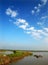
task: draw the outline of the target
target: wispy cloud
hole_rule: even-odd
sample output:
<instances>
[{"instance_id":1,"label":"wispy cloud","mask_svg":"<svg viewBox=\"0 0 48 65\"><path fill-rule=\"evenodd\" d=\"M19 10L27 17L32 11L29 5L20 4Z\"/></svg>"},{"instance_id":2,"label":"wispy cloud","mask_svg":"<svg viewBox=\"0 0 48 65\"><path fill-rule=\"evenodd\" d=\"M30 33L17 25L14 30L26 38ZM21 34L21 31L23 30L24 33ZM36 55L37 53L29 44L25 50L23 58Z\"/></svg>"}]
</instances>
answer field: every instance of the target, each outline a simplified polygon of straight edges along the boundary
<instances>
[{"instance_id":1,"label":"wispy cloud","mask_svg":"<svg viewBox=\"0 0 48 65\"><path fill-rule=\"evenodd\" d=\"M45 19L48 18L48 16L42 16L41 19Z\"/></svg>"},{"instance_id":2,"label":"wispy cloud","mask_svg":"<svg viewBox=\"0 0 48 65\"><path fill-rule=\"evenodd\" d=\"M46 4L48 0L40 0L44 3L42 4L45 5Z\"/></svg>"},{"instance_id":3,"label":"wispy cloud","mask_svg":"<svg viewBox=\"0 0 48 65\"><path fill-rule=\"evenodd\" d=\"M34 10L31 11L33 15L35 12Z\"/></svg>"},{"instance_id":4,"label":"wispy cloud","mask_svg":"<svg viewBox=\"0 0 48 65\"><path fill-rule=\"evenodd\" d=\"M38 6L39 7L43 6L39 3Z\"/></svg>"},{"instance_id":5,"label":"wispy cloud","mask_svg":"<svg viewBox=\"0 0 48 65\"><path fill-rule=\"evenodd\" d=\"M44 22L37 22L37 26L38 25L42 27L44 26Z\"/></svg>"},{"instance_id":6,"label":"wispy cloud","mask_svg":"<svg viewBox=\"0 0 48 65\"><path fill-rule=\"evenodd\" d=\"M32 11L32 14L39 13L40 11L40 9L42 5L39 3L37 7L36 5Z\"/></svg>"},{"instance_id":7,"label":"wispy cloud","mask_svg":"<svg viewBox=\"0 0 48 65\"><path fill-rule=\"evenodd\" d=\"M17 16L15 15L16 16L12 15L13 12L17 13L16 12L11 10L12 9L7 9L6 12L7 15L13 17L13 19L15 19L14 21L16 21L12 23L14 24L23 30L28 34L37 39L41 39L43 36L46 37L48 36L48 28L36 29L36 27L32 26L29 25L31 24L27 23L29 22L24 19L20 18L16 19L18 18L14 18ZM39 25L41 25L43 24L38 22ZM39 6L41 6L40 4ZM37 8L36 6L35 8ZM44 18L43 16L42 18ZM46 17L45 16L45 18L46 18Z\"/></svg>"},{"instance_id":8,"label":"wispy cloud","mask_svg":"<svg viewBox=\"0 0 48 65\"><path fill-rule=\"evenodd\" d=\"M35 14L40 12L41 11L41 7L45 5L46 5L46 4L48 0L42 0L40 1L44 4L40 4L39 2L38 6L34 6L34 9L32 10L32 14Z\"/></svg>"},{"instance_id":9,"label":"wispy cloud","mask_svg":"<svg viewBox=\"0 0 48 65\"><path fill-rule=\"evenodd\" d=\"M46 15L47 16L43 16L41 17L39 22L37 22L37 26L38 25L41 27L46 27L48 22L48 16Z\"/></svg>"},{"instance_id":10,"label":"wispy cloud","mask_svg":"<svg viewBox=\"0 0 48 65\"><path fill-rule=\"evenodd\" d=\"M18 11L15 11L10 8L6 9L6 13L5 11L6 14L11 16L12 17L16 17L18 13L16 12Z\"/></svg>"},{"instance_id":11,"label":"wispy cloud","mask_svg":"<svg viewBox=\"0 0 48 65\"><path fill-rule=\"evenodd\" d=\"M36 13L40 12L40 9L37 9Z\"/></svg>"},{"instance_id":12,"label":"wispy cloud","mask_svg":"<svg viewBox=\"0 0 48 65\"><path fill-rule=\"evenodd\" d=\"M20 19L20 18L15 21L17 22L12 22L20 28L24 30L25 30L26 33L29 34L35 38L39 39L43 36L41 35L44 34L42 30L40 30L34 29L36 28L32 26L32 28L25 19Z\"/></svg>"},{"instance_id":13,"label":"wispy cloud","mask_svg":"<svg viewBox=\"0 0 48 65\"><path fill-rule=\"evenodd\" d=\"M48 27L47 30L42 29L38 29L38 30L34 28L36 27L31 27L29 28L28 29L27 34L30 34L35 38L39 39L43 37L44 36L48 36L48 33L45 31L48 31Z\"/></svg>"},{"instance_id":14,"label":"wispy cloud","mask_svg":"<svg viewBox=\"0 0 48 65\"><path fill-rule=\"evenodd\" d=\"M48 32L48 28L44 28L45 31Z\"/></svg>"},{"instance_id":15,"label":"wispy cloud","mask_svg":"<svg viewBox=\"0 0 48 65\"><path fill-rule=\"evenodd\" d=\"M16 22L13 23L15 24L20 28L24 30L25 30L26 33L31 35L32 36L37 39L40 39L44 36L48 36L48 33L45 31L48 31L48 28L40 29L37 30L34 26L31 27L25 19L17 19Z\"/></svg>"}]
</instances>

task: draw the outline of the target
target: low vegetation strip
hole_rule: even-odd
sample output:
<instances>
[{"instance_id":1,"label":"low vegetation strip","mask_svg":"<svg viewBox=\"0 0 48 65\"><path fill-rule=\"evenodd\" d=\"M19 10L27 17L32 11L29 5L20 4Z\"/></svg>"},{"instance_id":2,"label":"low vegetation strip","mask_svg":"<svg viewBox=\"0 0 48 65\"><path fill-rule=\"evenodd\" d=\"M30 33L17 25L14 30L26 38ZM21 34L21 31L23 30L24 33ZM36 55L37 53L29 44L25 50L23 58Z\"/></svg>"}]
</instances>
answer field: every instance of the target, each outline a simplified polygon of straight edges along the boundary
<instances>
[{"instance_id":1,"label":"low vegetation strip","mask_svg":"<svg viewBox=\"0 0 48 65\"><path fill-rule=\"evenodd\" d=\"M6 65L13 62L17 62L18 60L22 59L27 56L32 55L32 52L26 51L15 51L14 49L13 54L6 54L8 55L4 54L0 54L0 65Z\"/></svg>"}]
</instances>

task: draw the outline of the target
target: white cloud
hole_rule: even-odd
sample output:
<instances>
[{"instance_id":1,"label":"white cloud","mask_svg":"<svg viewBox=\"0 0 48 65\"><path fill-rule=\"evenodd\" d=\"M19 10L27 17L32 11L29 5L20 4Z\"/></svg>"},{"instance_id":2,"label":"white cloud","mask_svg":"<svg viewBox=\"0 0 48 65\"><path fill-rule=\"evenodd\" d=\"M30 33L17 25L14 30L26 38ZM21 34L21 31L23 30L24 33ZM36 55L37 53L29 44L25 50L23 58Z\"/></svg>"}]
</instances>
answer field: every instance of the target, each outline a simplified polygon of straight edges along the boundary
<instances>
[{"instance_id":1,"label":"white cloud","mask_svg":"<svg viewBox=\"0 0 48 65\"><path fill-rule=\"evenodd\" d=\"M47 37L48 35L47 31L46 33L47 30L48 32L48 28L46 31L43 29L38 29L40 30L35 29L35 27L29 27L27 30L27 34L29 34L35 37L36 38L40 39L41 38L44 36Z\"/></svg>"},{"instance_id":2,"label":"white cloud","mask_svg":"<svg viewBox=\"0 0 48 65\"><path fill-rule=\"evenodd\" d=\"M32 10L32 14L36 13L34 12L36 11Z\"/></svg>"},{"instance_id":3,"label":"white cloud","mask_svg":"<svg viewBox=\"0 0 48 65\"><path fill-rule=\"evenodd\" d=\"M27 30L27 34L29 34L35 38L40 39L42 37L41 34L42 30L38 30L34 28L36 27L29 27Z\"/></svg>"},{"instance_id":4,"label":"white cloud","mask_svg":"<svg viewBox=\"0 0 48 65\"><path fill-rule=\"evenodd\" d=\"M36 11L38 14L40 11L39 7Z\"/></svg>"},{"instance_id":5,"label":"white cloud","mask_svg":"<svg viewBox=\"0 0 48 65\"><path fill-rule=\"evenodd\" d=\"M16 12L18 11L15 11L10 8L9 8L7 9L6 10L6 14L11 16L12 17L16 17L18 13Z\"/></svg>"},{"instance_id":6,"label":"white cloud","mask_svg":"<svg viewBox=\"0 0 48 65\"><path fill-rule=\"evenodd\" d=\"M48 16L43 16L40 18L40 22L37 22L37 26L38 24L41 28L48 27L47 25L48 21Z\"/></svg>"},{"instance_id":7,"label":"white cloud","mask_svg":"<svg viewBox=\"0 0 48 65\"><path fill-rule=\"evenodd\" d=\"M17 15L18 14L14 11L12 11L12 13L11 17L16 17Z\"/></svg>"},{"instance_id":8,"label":"white cloud","mask_svg":"<svg viewBox=\"0 0 48 65\"><path fill-rule=\"evenodd\" d=\"M42 16L41 19L45 19L48 18L48 16Z\"/></svg>"},{"instance_id":9,"label":"white cloud","mask_svg":"<svg viewBox=\"0 0 48 65\"><path fill-rule=\"evenodd\" d=\"M48 33L44 32L42 34L47 37L48 37Z\"/></svg>"},{"instance_id":10,"label":"white cloud","mask_svg":"<svg viewBox=\"0 0 48 65\"><path fill-rule=\"evenodd\" d=\"M33 32L32 31L32 36L37 39L39 39L43 37L39 34L41 33Z\"/></svg>"},{"instance_id":11,"label":"white cloud","mask_svg":"<svg viewBox=\"0 0 48 65\"><path fill-rule=\"evenodd\" d=\"M31 32L29 31L25 32L28 34L31 34Z\"/></svg>"},{"instance_id":12,"label":"white cloud","mask_svg":"<svg viewBox=\"0 0 48 65\"><path fill-rule=\"evenodd\" d=\"M44 28L45 31L48 32L48 28Z\"/></svg>"},{"instance_id":13,"label":"white cloud","mask_svg":"<svg viewBox=\"0 0 48 65\"><path fill-rule=\"evenodd\" d=\"M37 39L41 38L41 29L40 31L35 29L34 27L29 26L29 25L26 20L22 19L17 19L17 21L13 23L15 24L20 28L26 31L27 34L29 34L35 38L39 38Z\"/></svg>"},{"instance_id":14,"label":"white cloud","mask_svg":"<svg viewBox=\"0 0 48 65\"><path fill-rule=\"evenodd\" d=\"M41 9L42 4L41 6L40 2L37 7L37 8L36 12L39 13Z\"/></svg>"},{"instance_id":15,"label":"white cloud","mask_svg":"<svg viewBox=\"0 0 48 65\"><path fill-rule=\"evenodd\" d=\"M48 33L45 31L48 31L48 28L38 29L39 30L35 29L35 27L29 25L27 21L24 19L20 19L20 18L16 20L17 21L13 23L18 26L20 28L24 30L25 30L26 33L29 34L35 38L40 39L44 36L47 37L48 35Z\"/></svg>"},{"instance_id":16,"label":"white cloud","mask_svg":"<svg viewBox=\"0 0 48 65\"><path fill-rule=\"evenodd\" d=\"M37 30L38 33L42 33L44 31L42 30Z\"/></svg>"},{"instance_id":17,"label":"white cloud","mask_svg":"<svg viewBox=\"0 0 48 65\"><path fill-rule=\"evenodd\" d=\"M31 27L29 28L26 29L32 31L34 30L34 27Z\"/></svg>"},{"instance_id":18,"label":"white cloud","mask_svg":"<svg viewBox=\"0 0 48 65\"><path fill-rule=\"evenodd\" d=\"M32 11L32 14L39 13L41 9L42 6L46 5L46 4L48 0L42 0L40 1L44 4L40 4L40 2L37 7L36 5Z\"/></svg>"},{"instance_id":19,"label":"white cloud","mask_svg":"<svg viewBox=\"0 0 48 65\"><path fill-rule=\"evenodd\" d=\"M9 15L13 12L12 11L9 7L6 11L6 14Z\"/></svg>"},{"instance_id":20,"label":"white cloud","mask_svg":"<svg viewBox=\"0 0 48 65\"><path fill-rule=\"evenodd\" d=\"M42 5L39 3L37 7L36 5L32 11L32 14L39 13L40 11L40 9Z\"/></svg>"},{"instance_id":21,"label":"white cloud","mask_svg":"<svg viewBox=\"0 0 48 65\"><path fill-rule=\"evenodd\" d=\"M33 32L33 36L36 38L40 39L42 37L41 34L41 30L38 30L34 29L37 30Z\"/></svg>"},{"instance_id":22,"label":"white cloud","mask_svg":"<svg viewBox=\"0 0 48 65\"><path fill-rule=\"evenodd\" d=\"M25 19L20 19L20 18L16 20L17 21L13 23L16 24L18 27L23 29L26 30L29 25Z\"/></svg>"},{"instance_id":23,"label":"white cloud","mask_svg":"<svg viewBox=\"0 0 48 65\"><path fill-rule=\"evenodd\" d=\"M26 33L29 34L35 38L39 39L43 37L43 36L48 37L48 28L39 29L37 30L34 26L30 26L28 22L24 19L19 18L14 20L16 21L12 23L16 24L15 25L24 30L25 30ZM14 18L15 17L17 16L17 13L9 8L6 10L6 14ZM43 25L45 23L40 22L36 23L39 25ZM34 10L32 10L32 14L36 13L35 12ZM38 4L38 6L39 7L42 5ZM37 8L37 7L34 8L37 9L37 10L36 11L39 9L39 8L38 9ZM47 16L43 17L41 18L47 18L45 17ZM40 11L38 11L38 12L39 12Z\"/></svg>"},{"instance_id":24,"label":"white cloud","mask_svg":"<svg viewBox=\"0 0 48 65\"><path fill-rule=\"evenodd\" d=\"M23 29L24 30L26 30L27 25L20 25L19 27Z\"/></svg>"},{"instance_id":25,"label":"white cloud","mask_svg":"<svg viewBox=\"0 0 48 65\"><path fill-rule=\"evenodd\" d=\"M40 33L40 35L44 36L48 36L48 32L47 34L45 30L44 32L43 28L42 30L37 30L38 33Z\"/></svg>"},{"instance_id":26,"label":"white cloud","mask_svg":"<svg viewBox=\"0 0 48 65\"><path fill-rule=\"evenodd\" d=\"M43 29L42 32L39 32L44 36L48 36L48 32L47 34Z\"/></svg>"},{"instance_id":27,"label":"white cloud","mask_svg":"<svg viewBox=\"0 0 48 65\"><path fill-rule=\"evenodd\" d=\"M39 7L35 6L34 9L37 9Z\"/></svg>"},{"instance_id":28,"label":"white cloud","mask_svg":"<svg viewBox=\"0 0 48 65\"><path fill-rule=\"evenodd\" d=\"M38 6L39 7L43 6L39 3Z\"/></svg>"},{"instance_id":29,"label":"white cloud","mask_svg":"<svg viewBox=\"0 0 48 65\"><path fill-rule=\"evenodd\" d=\"M47 0L40 0L44 3L43 4L44 6L47 2Z\"/></svg>"},{"instance_id":30,"label":"white cloud","mask_svg":"<svg viewBox=\"0 0 48 65\"><path fill-rule=\"evenodd\" d=\"M32 11L32 14L35 14L40 12L41 11L41 7L45 5L46 4L48 0L42 0L40 1L44 3L42 4L39 3L37 7L36 5Z\"/></svg>"},{"instance_id":31,"label":"white cloud","mask_svg":"<svg viewBox=\"0 0 48 65\"><path fill-rule=\"evenodd\" d=\"M26 20L22 19L18 18L20 19L17 19L17 24L23 23L22 24L26 23Z\"/></svg>"},{"instance_id":32,"label":"white cloud","mask_svg":"<svg viewBox=\"0 0 48 65\"><path fill-rule=\"evenodd\" d=\"M37 22L37 24L42 26L43 24L43 22Z\"/></svg>"}]
</instances>

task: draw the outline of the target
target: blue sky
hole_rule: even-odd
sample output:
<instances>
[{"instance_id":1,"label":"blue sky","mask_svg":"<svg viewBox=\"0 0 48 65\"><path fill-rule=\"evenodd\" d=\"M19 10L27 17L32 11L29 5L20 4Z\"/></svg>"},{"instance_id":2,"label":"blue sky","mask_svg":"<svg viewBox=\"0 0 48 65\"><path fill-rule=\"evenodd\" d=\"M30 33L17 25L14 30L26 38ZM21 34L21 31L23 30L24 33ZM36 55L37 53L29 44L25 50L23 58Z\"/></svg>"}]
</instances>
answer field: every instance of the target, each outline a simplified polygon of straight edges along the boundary
<instances>
[{"instance_id":1,"label":"blue sky","mask_svg":"<svg viewBox=\"0 0 48 65\"><path fill-rule=\"evenodd\" d=\"M25 50L23 49L30 50L48 50L48 0L0 0L0 48L3 49L1 48L6 49L22 49Z\"/></svg>"}]
</instances>

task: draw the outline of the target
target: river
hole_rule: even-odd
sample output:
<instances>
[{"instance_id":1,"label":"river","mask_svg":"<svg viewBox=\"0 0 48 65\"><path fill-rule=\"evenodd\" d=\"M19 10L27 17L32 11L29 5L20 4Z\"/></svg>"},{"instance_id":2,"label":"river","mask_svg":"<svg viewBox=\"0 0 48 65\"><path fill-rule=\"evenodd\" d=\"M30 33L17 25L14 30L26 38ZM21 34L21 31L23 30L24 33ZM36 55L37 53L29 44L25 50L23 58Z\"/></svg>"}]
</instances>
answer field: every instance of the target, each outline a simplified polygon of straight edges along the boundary
<instances>
[{"instance_id":1,"label":"river","mask_svg":"<svg viewBox=\"0 0 48 65\"><path fill-rule=\"evenodd\" d=\"M33 52L33 56L31 56L25 57L17 62L15 62L8 65L48 65L48 52ZM37 55L42 55L43 57L38 58L34 57L35 53Z\"/></svg>"}]
</instances>

